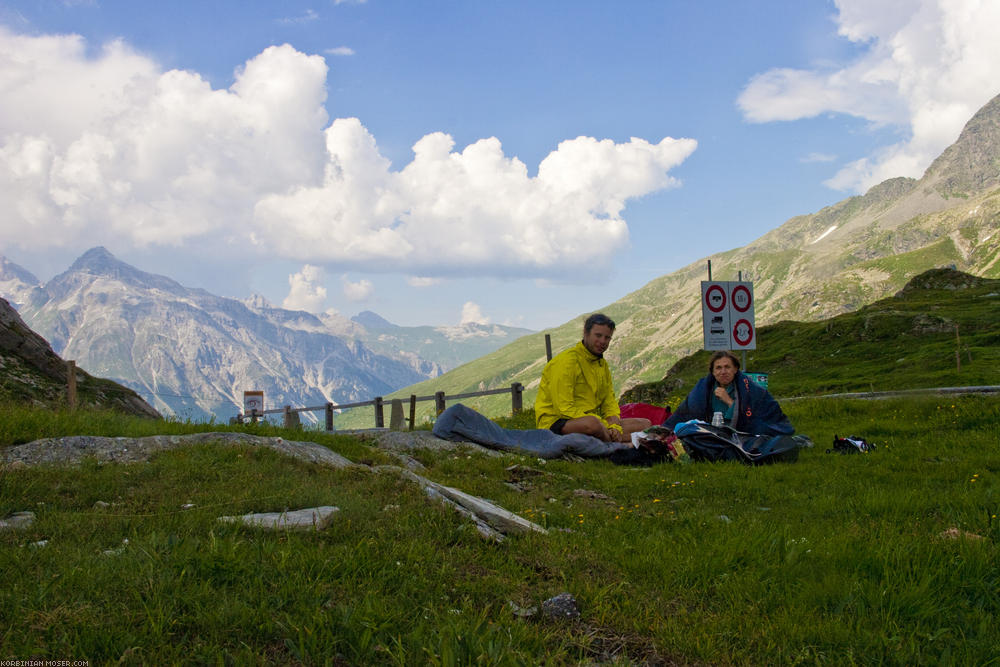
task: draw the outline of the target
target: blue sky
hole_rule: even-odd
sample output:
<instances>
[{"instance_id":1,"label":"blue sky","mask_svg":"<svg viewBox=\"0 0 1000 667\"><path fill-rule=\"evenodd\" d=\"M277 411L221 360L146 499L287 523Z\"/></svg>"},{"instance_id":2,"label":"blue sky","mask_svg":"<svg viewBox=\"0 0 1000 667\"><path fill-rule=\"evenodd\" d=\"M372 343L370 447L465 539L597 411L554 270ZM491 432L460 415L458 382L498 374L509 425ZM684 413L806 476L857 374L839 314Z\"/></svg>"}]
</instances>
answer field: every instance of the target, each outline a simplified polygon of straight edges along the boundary
<instances>
[{"instance_id":1,"label":"blue sky","mask_svg":"<svg viewBox=\"0 0 1000 667\"><path fill-rule=\"evenodd\" d=\"M133 265L221 295L245 298L257 292L276 305L348 316L371 309L399 325L454 324L467 319L542 329L603 307L655 278L705 256L746 244L793 216L818 210L892 176L919 176L977 109L1000 91L1000 3L995 0L843 0L839 2L418 2L413 0L229 2L0 1L0 201L0 253L47 281L91 246L102 245Z\"/></svg>"}]
</instances>

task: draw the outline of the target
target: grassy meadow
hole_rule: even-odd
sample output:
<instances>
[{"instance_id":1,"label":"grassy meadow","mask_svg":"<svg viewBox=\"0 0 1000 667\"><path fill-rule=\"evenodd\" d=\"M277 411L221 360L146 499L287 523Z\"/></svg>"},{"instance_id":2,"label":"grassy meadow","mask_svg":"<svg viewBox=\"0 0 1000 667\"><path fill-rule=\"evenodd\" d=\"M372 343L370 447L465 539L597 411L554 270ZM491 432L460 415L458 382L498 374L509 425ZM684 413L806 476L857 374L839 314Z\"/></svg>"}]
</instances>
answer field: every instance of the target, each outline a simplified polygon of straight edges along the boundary
<instances>
[{"instance_id":1,"label":"grassy meadow","mask_svg":"<svg viewBox=\"0 0 1000 667\"><path fill-rule=\"evenodd\" d=\"M978 395L877 400L807 399L784 406L799 430L817 442L794 463L752 468L733 463L618 467L604 461L545 461L511 455L492 457L471 451L415 452L427 478L485 498L546 527L549 532L484 542L468 522L396 475L320 468L256 448L192 447L160 453L149 463L0 469L0 517L30 509L38 518L28 530L0 531L0 659L86 660L98 664L577 665L582 664L995 664L1000 658L1000 494L996 485L1000 468L1000 397ZM0 419L0 448L47 435L143 435L227 427L143 421L99 413L57 413L5 406ZM320 505L340 507L330 529L320 533L267 532L218 523L218 516ZM391 459L349 437L260 426L253 432L318 442L358 462L385 463ZM554 621L530 610L563 591L576 596L581 616ZM835 433L861 435L879 447L871 455L826 454ZM505 424L531 424L530 414Z\"/></svg>"}]
</instances>

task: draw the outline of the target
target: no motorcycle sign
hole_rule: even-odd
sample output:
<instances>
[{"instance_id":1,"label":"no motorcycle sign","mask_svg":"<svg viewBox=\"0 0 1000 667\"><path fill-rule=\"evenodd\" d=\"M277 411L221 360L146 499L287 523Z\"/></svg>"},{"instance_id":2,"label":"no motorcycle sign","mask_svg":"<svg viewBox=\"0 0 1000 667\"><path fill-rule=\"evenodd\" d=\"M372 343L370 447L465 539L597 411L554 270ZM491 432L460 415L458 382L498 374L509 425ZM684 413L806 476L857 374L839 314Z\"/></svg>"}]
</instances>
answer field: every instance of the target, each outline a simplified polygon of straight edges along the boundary
<instances>
[{"instance_id":1,"label":"no motorcycle sign","mask_svg":"<svg viewBox=\"0 0 1000 667\"><path fill-rule=\"evenodd\" d=\"M704 347L707 350L735 350L756 349L756 332L754 314L753 283L748 281L701 281Z\"/></svg>"}]
</instances>

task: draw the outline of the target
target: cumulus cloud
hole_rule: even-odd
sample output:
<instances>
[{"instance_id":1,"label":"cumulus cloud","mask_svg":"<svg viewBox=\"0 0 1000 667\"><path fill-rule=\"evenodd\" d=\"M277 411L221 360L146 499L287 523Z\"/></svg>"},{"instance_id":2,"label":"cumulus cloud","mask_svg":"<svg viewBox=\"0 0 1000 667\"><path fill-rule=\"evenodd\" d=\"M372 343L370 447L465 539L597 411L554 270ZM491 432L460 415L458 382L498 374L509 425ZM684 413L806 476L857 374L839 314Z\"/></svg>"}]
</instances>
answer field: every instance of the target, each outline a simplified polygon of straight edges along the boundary
<instances>
[{"instance_id":1,"label":"cumulus cloud","mask_svg":"<svg viewBox=\"0 0 1000 667\"><path fill-rule=\"evenodd\" d=\"M313 313L321 313L327 297L327 290L322 284L324 277L324 272L321 268L306 264L299 273L289 275L290 292L283 302L283 308L291 310L303 310Z\"/></svg>"},{"instance_id":2,"label":"cumulus cloud","mask_svg":"<svg viewBox=\"0 0 1000 667\"><path fill-rule=\"evenodd\" d=\"M346 298L353 302L360 302L365 301L371 297L375 289L373 283L367 279L363 279L357 282L351 282L346 277L342 279L343 287L343 293Z\"/></svg>"},{"instance_id":3,"label":"cumulus cloud","mask_svg":"<svg viewBox=\"0 0 1000 667\"><path fill-rule=\"evenodd\" d=\"M873 3L866 0L836 0L838 33L847 39L866 46L863 55L842 67L821 67L807 70L780 68L761 73L751 80L737 100L746 118L754 122L801 119L831 112L862 117L877 126L894 125L908 130L908 139L847 165L827 183L832 187L862 191L887 178L899 176L919 177L934 158L956 138L970 117L1000 90L1000 42L995 31L1000 22L1000 3L977 0L895 0Z\"/></svg>"},{"instance_id":4,"label":"cumulus cloud","mask_svg":"<svg viewBox=\"0 0 1000 667\"><path fill-rule=\"evenodd\" d=\"M97 56L88 56L86 43L78 36L22 36L0 27L0 197L7 211L0 223L0 243L35 248L129 241L141 245L211 244L314 265L438 278L455 275L543 277L594 275L595 269L610 267L616 252L628 243L628 228L622 214L628 200L680 184L668 173L696 150L695 140L666 138L654 143L636 137L623 144L584 136L562 142L540 163L535 177L518 158L506 156L498 138L484 138L458 150L448 134L430 133L413 144L413 160L396 171L380 152L375 139L357 118L330 119L325 109L327 65L321 56L304 54L287 45L269 47L237 69L229 89L215 89L196 72L163 69L121 41L106 44Z\"/></svg>"},{"instance_id":5,"label":"cumulus cloud","mask_svg":"<svg viewBox=\"0 0 1000 667\"><path fill-rule=\"evenodd\" d=\"M474 302L468 301L463 306L460 324L477 324L486 325L490 323L490 319L483 314L480 306Z\"/></svg>"}]
</instances>

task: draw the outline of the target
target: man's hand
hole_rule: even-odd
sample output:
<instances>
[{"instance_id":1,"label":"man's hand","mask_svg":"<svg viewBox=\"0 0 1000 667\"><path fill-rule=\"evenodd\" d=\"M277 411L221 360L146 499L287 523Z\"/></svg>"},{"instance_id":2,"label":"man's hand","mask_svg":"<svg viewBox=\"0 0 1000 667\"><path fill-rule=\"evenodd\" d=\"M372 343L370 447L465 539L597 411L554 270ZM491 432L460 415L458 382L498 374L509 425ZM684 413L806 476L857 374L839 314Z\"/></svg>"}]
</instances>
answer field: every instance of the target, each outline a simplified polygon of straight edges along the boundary
<instances>
[{"instance_id":1,"label":"man's hand","mask_svg":"<svg viewBox=\"0 0 1000 667\"><path fill-rule=\"evenodd\" d=\"M608 435L608 442L626 442L626 438L620 419L616 417L609 417L605 419L608 422L608 426L606 430Z\"/></svg>"}]
</instances>

